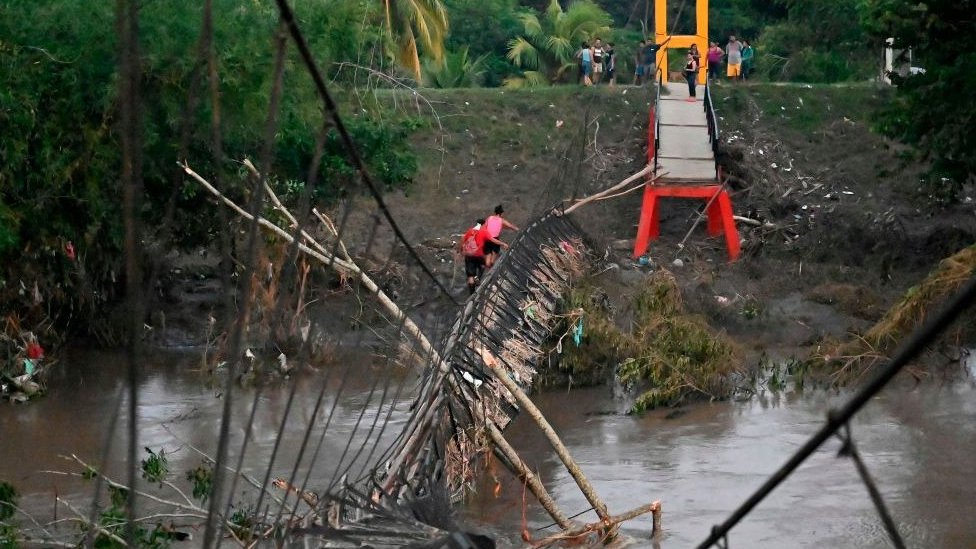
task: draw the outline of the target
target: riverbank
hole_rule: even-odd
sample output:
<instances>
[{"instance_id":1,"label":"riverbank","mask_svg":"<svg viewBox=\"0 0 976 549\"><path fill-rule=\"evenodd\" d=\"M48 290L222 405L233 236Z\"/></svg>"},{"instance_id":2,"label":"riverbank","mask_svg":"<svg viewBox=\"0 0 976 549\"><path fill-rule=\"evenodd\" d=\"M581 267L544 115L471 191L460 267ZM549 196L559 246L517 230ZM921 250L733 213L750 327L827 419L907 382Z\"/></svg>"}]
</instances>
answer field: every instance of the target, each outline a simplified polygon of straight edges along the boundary
<instances>
[{"instance_id":1,"label":"riverbank","mask_svg":"<svg viewBox=\"0 0 976 549\"><path fill-rule=\"evenodd\" d=\"M786 369L821 352L825 345L849 340L868 329L942 260L976 240L976 195L964 193L959 203L944 204L926 194L921 179L925 166L905 163L902 146L872 132L872 112L891 98L890 89L873 86L783 86L759 84L723 85L713 90L720 131L720 162L729 175L734 212L753 221L737 225L744 245L741 260L729 264L722 241L707 237L702 223L689 233L698 216L697 202L670 200L661 208L661 238L650 247L649 266L636 265L630 254L640 206L637 194L586 205L572 217L592 237L602 257L594 297L608 301L616 319L633 318L633 302L649 270L670 270L680 286L685 307L746 350L743 367L747 371ZM645 113L651 101L650 89L622 86L615 89L567 87L517 91L461 90L431 92L429 99L445 115L421 133L413 145L420 158L419 175L409 194L393 194L387 199L410 232L428 244L452 240L474 218L502 201L512 221L523 224L541 204L601 190L637 171L646 153ZM446 254L438 262L449 265Z\"/></svg>"}]
</instances>

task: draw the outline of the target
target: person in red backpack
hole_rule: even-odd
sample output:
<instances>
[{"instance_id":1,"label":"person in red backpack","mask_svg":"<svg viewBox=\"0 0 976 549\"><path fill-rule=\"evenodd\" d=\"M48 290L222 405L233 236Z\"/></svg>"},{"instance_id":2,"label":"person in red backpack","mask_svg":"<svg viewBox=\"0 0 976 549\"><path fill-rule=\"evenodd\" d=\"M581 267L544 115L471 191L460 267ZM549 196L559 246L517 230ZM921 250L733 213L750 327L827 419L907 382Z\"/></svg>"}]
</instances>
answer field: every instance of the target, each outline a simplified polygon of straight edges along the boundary
<instances>
[{"instance_id":1,"label":"person in red backpack","mask_svg":"<svg viewBox=\"0 0 976 549\"><path fill-rule=\"evenodd\" d=\"M463 255L465 264L465 270L469 292L473 294L483 272L485 267L484 242L486 234L482 229L485 219L478 219L473 227L467 230L459 241L459 251Z\"/></svg>"}]
</instances>

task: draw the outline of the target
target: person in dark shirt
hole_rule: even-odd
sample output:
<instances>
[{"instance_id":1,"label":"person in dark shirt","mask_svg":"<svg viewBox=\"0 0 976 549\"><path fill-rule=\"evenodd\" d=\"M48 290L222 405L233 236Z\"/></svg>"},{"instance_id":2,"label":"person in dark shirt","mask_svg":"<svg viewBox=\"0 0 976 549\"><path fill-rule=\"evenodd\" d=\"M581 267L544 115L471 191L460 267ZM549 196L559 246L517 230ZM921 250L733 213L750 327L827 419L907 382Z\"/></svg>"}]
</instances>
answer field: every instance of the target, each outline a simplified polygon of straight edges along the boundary
<instances>
[{"instance_id":1,"label":"person in dark shirt","mask_svg":"<svg viewBox=\"0 0 976 549\"><path fill-rule=\"evenodd\" d=\"M646 80L651 82L656 81L656 56L662 45L648 41L645 48L645 60L644 58L645 74Z\"/></svg>"},{"instance_id":2,"label":"person in dark shirt","mask_svg":"<svg viewBox=\"0 0 976 549\"><path fill-rule=\"evenodd\" d=\"M606 78L610 87L614 87L616 83L615 74L616 63L615 46L613 42L609 42L605 52L605 56Z\"/></svg>"},{"instance_id":3,"label":"person in dark shirt","mask_svg":"<svg viewBox=\"0 0 976 549\"><path fill-rule=\"evenodd\" d=\"M686 64L684 68L684 73L688 83L689 95L686 101L692 102L696 101L696 83L699 65L690 50L685 57L687 57Z\"/></svg>"},{"instance_id":4,"label":"person in dark shirt","mask_svg":"<svg viewBox=\"0 0 976 549\"><path fill-rule=\"evenodd\" d=\"M645 50L646 46L644 40L641 40L638 45L634 58L635 64L635 71L634 84L638 86L641 85L644 78L644 70Z\"/></svg>"}]
</instances>

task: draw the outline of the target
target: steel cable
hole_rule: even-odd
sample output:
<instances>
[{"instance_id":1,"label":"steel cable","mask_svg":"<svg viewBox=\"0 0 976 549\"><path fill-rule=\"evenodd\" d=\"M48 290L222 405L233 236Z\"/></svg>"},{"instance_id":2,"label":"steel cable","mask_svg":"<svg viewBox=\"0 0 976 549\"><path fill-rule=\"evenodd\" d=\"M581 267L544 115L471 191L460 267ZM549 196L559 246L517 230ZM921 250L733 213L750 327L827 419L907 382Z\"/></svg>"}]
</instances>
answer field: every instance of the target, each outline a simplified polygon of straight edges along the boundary
<instances>
[{"instance_id":1,"label":"steel cable","mask_svg":"<svg viewBox=\"0 0 976 549\"><path fill-rule=\"evenodd\" d=\"M876 376L854 394L843 407L828 412L827 422L755 492L721 524L714 526L710 534L698 547L704 549L713 545L720 539L724 538L731 529L747 515L780 484L787 478L830 437L846 425L855 414L876 394L883 388L910 362L942 333L964 311L971 305L976 295L976 277L972 277L949 299L941 310L913 332L898 349L889 363L879 370Z\"/></svg>"}]
</instances>

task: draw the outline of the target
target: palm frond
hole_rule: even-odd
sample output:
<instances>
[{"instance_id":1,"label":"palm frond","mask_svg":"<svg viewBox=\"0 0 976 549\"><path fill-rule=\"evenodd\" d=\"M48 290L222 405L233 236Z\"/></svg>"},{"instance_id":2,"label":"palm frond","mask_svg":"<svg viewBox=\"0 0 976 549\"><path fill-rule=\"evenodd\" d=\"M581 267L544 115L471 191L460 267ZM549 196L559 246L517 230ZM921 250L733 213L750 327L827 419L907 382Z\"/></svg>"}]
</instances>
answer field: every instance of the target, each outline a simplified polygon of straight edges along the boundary
<instances>
[{"instance_id":1,"label":"palm frond","mask_svg":"<svg viewBox=\"0 0 976 549\"><path fill-rule=\"evenodd\" d=\"M578 0L571 5L559 22L558 35L563 36L574 42L594 39L597 35L606 38L609 33L612 20L608 13L599 6L588 0Z\"/></svg>"},{"instance_id":2,"label":"palm frond","mask_svg":"<svg viewBox=\"0 0 976 549\"><path fill-rule=\"evenodd\" d=\"M540 52L533 44L523 37L517 37L509 41L507 57L510 60L518 67L526 67L530 69L535 69L539 67L540 59Z\"/></svg>"},{"instance_id":3,"label":"palm frond","mask_svg":"<svg viewBox=\"0 0 976 549\"><path fill-rule=\"evenodd\" d=\"M424 64L425 83L430 86L440 88L473 87L477 85L486 68L486 61L489 54L484 54L474 59L470 59L468 47L463 47L457 51L447 51L442 61L438 62L431 58L425 59Z\"/></svg>"},{"instance_id":4,"label":"palm frond","mask_svg":"<svg viewBox=\"0 0 976 549\"><path fill-rule=\"evenodd\" d=\"M529 12L524 12L517 15L518 19L522 25L524 34L529 37L536 37L544 34L542 24L536 14Z\"/></svg>"},{"instance_id":5,"label":"palm frond","mask_svg":"<svg viewBox=\"0 0 976 549\"><path fill-rule=\"evenodd\" d=\"M405 5L401 8L405 11L411 25L424 48L425 52L437 59L441 58L444 53L444 43L448 30L448 22L446 10L441 0L400 0Z\"/></svg>"},{"instance_id":6,"label":"palm frond","mask_svg":"<svg viewBox=\"0 0 976 549\"><path fill-rule=\"evenodd\" d=\"M511 89L516 89L532 87L541 87L550 85L548 81L543 73L536 71L525 71L522 76L511 76L503 80L503 87Z\"/></svg>"},{"instance_id":7,"label":"palm frond","mask_svg":"<svg viewBox=\"0 0 976 549\"><path fill-rule=\"evenodd\" d=\"M578 69L577 63L573 62L565 62L556 69L552 78L553 83L568 81L570 80L570 75L573 75Z\"/></svg>"},{"instance_id":8,"label":"palm frond","mask_svg":"<svg viewBox=\"0 0 976 549\"><path fill-rule=\"evenodd\" d=\"M559 0L551 0L544 13L545 20L552 25L563 16L564 12L560 3Z\"/></svg>"},{"instance_id":9,"label":"palm frond","mask_svg":"<svg viewBox=\"0 0 976 549\"><path fill-rule=\"evenodd\" d=\"M546 39L546 49L560 62L572 61L580 43L573 43L566 37L551 35Z\"/></svg>"}]
</instances>

